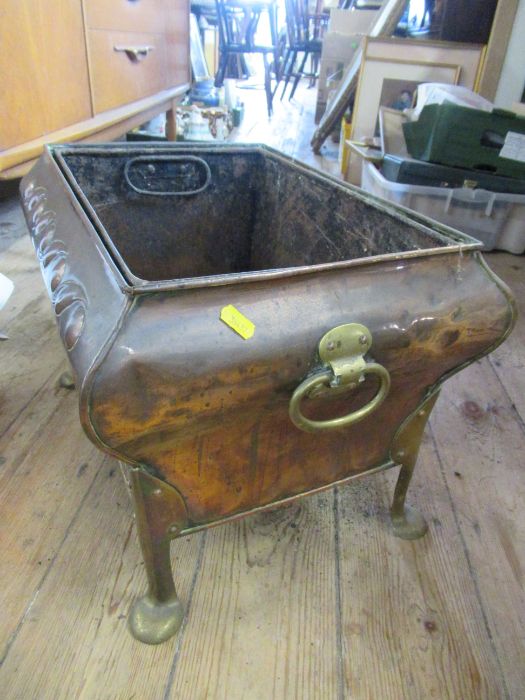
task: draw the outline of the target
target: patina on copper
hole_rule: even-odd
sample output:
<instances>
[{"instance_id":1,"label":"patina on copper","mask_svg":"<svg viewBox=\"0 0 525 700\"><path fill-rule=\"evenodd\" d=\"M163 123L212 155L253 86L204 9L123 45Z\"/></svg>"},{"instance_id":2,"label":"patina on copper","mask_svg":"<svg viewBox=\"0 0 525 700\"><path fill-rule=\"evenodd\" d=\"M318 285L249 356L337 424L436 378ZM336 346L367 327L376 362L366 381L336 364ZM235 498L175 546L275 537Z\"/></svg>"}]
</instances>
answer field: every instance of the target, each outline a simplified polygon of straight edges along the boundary
<instances>
[{"instance_id":1,"label":"patina on copper","mask_svg":"<svg viewBox=\"0 0 525 700\"><path fill-rule=\"evenodd\" d=\"M63 146L50 148L21 185L26 215L78 387L82 425L93 442L126 465L134 498L139 536L148 574L149 593L134 606L129 622L135 637L156 644L174 633L182 618L169 563L170 539L357 477L401 464L392 510L394 533L410 539L425 534L424 519L404 505L424 426L443 380L497 346L512 329L515 311L510 292L484 264L477 241L408 211L383 202L262 146ZM247 341L221 321L221 310L233 304L256 328Z\"/></svg>"}]
</instances>

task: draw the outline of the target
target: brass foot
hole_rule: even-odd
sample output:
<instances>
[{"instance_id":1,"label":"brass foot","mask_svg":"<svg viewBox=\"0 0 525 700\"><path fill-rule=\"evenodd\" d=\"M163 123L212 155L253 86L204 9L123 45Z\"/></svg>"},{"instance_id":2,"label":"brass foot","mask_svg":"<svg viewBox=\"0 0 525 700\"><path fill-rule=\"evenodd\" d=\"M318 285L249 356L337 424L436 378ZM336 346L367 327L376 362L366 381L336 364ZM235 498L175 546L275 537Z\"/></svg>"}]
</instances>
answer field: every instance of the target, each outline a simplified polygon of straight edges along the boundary
<instances>
[{"instance_id":1,"label":"brass foot","mask_svg":"<svg viewBox=\"0 0 525 700\"><path fill-rule=\"evenodd\" d=\"M69 371L64 371L60 376L57 383L60 388L64 388L70 390L75 389L75 382L73 376Z\"/></svg>"},{"instance_id":2,"label":"brass foot","mask_svg":"<svg viewBox=\"0 0 525 700\"><path fill-rule=\"evenodd\" d=\"M400 464L401 468L395 489L391 512L391 517L394 534L400 538L409 540L416 539L425 535L428 529L426 521L418 511L405 505L406 494L411 480L416 462L423 433L431 411L438 396L437 391L427 399L405 422L400 428L393 441L391 453L392 460Z\"/></svg>"},{"instance_id":3,"label":"brass foot","mask_svg":"<svg viewBox=\"0 0 525 700\"><path fill-rule=\"evenodd\" d=\"M170 601L160 602L153 599L151 595L147 594L135 602L132 607L128 618L128 622L131 633L138 640L147 644L160 644L176 634L182 623L184 616L184 609L180 600L176 597Z\"/></svg>"},{"instance_id":4,"label":"brass foot","mask_svg":"<svg viewBox=\"0 0 525 700\"><path fill-rule=\"evenodd\" d=\"M428 526L423 516L415 509L405 506L403 513L400 514L391 512L391 517L394 535L403 539L410 540L417 539L425 535L428 530Z\"/></svg>"}]
</instances>

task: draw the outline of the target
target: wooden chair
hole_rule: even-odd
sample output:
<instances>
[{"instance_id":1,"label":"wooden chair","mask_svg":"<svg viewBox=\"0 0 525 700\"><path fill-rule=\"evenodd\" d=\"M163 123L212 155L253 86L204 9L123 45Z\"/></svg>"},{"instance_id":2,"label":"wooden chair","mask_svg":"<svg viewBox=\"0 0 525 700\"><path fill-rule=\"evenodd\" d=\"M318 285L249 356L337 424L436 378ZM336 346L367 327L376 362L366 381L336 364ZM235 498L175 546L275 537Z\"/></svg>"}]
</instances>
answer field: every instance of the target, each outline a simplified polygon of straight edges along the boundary
<instances>
[{"instance_id":1,"label":"wooden chair","mask_svg":"<svg viewBox=\"0 0 525 700\"><path fill-rule=\"evenodd\" d=\"M283 76L285 83L281 96L281 100L284 96L290 79L294 76L294 83L289 98L292 99L302 76L310 77L312 86L317 76L317 66L320 58L322 46L322 34L327 16L320 12L313 14L309 13L308 0L285 0L287 34L288 38L288 44L283 64ZM295 65L299 54L304 54L299 69L295 72ZM308 57L312 59L312 70L308 73L305 68Z\"/></svg>"},{"instance_id":2,"label":"wooden chair","mask_svg":"<svg viewBox=\"0 0 525 700\"><path fill-rule=\"evenodd\" d=\"M272 114L271 64L278 72L279 62L279 48L277 31L276 4L275 0L216 0L217 20L219 32L219 64L215 80L215 87L221 87L228 70L235 77L247 77L247 69L243 59L244 55L256 53L262 54L265 68L265 89L267 101L268 115ZM271 43L267 45L256 43L256 32L262 14L267 14L270 27ZM273 56L273 63L269 61L269 56Z\"/></svg>"}]
</instances>

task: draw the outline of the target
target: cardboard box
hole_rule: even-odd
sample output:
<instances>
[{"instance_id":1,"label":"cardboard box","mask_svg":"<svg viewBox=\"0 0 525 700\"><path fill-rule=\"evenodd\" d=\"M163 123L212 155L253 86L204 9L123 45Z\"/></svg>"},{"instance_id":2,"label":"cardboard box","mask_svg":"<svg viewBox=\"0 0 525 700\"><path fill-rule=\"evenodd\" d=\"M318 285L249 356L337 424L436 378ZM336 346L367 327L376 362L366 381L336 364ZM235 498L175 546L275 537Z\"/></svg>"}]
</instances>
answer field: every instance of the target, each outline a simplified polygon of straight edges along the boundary
<instances>
[{"instance_id":1,"label":"cardboard box","mask_svg":"<svg viewBox=\"0 0 525 700\"><path fill-rule=\"evenodd\" d=\"M327 33L335 32L348 35L357 34L367 34L376 18L378 13L372 10L347 10L335 8L330 10L330 16Z\"/></svg>"},{"instance_id":2,"label":"cardboard box","mask_svg":"<svg viewBox=\"0 0 525 700\"><path fill-rule=\"evenodd\" d=\"M377 12L369 10L351 10L331 9L328 30L324 37L319 71L317 100L315 118L315 123L319 123L329 100L330 93L336 90L346 67L351 61L376 17Z\"/></svg>"},{"instance_id":3,"label":"cardboard box","mask_svg":"<svg viewBox=\"0 0 525 700\"><path fill-rule=\"evenodd\" d=\"M316 124L325 111L328 100L329 93L336 89L343 75L345 68L350 62L353 56L360 46L362 39L362 35L348 35L332 32L326 34L323 40L323 46L319 71L317 101L316 110Z\"/></svg>"}]
</instances>

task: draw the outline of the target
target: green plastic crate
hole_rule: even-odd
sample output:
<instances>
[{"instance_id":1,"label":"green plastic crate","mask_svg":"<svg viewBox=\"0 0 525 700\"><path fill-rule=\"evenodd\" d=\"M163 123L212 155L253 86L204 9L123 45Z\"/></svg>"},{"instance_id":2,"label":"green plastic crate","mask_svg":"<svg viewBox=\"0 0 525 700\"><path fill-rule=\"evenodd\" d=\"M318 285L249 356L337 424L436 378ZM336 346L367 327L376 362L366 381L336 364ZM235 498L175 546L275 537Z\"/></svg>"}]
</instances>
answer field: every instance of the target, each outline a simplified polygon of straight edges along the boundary
<instances>
[{"instance_id":1,"label":"green plastic crate","mask_svg":"<svg viewBox=\"0 0 525 700\"><path fill-rule=\"evenodd\" d=\"M424 161L488 172L495 174L518 178L525 178L525 162L502 157L500 153L508 132L525 134L525 118L504 110L495 110L488 112L450 104L424 106L417 121L404 123L403 128L408 151L412 157Z\"/></svg>"}]
</instances>

